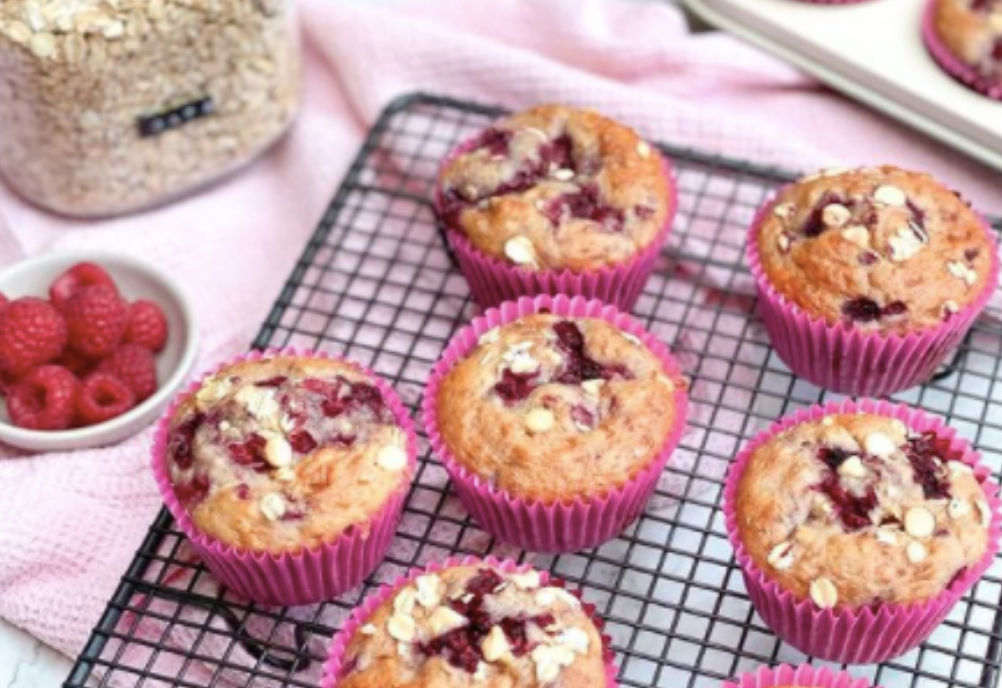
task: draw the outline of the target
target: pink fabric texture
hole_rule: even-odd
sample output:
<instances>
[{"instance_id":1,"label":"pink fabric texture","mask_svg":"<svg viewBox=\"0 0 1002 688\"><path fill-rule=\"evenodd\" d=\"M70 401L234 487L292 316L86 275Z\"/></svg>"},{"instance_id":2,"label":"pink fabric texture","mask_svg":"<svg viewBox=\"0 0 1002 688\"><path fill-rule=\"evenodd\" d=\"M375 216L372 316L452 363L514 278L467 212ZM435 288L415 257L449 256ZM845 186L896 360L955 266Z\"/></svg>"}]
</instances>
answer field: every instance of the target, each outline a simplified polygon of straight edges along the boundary
<instances>
[{"instance_id":1,"label":"pink fabric texture","mask_svg":"<svg viewBox=\"0 0 1002 688\"><path fill-rule=\"evenodd\" d=\"M796 169L843 163L894 162L932 172L973 199L984 211L1000 211L1000 176L830 92L798 72L722 34L689 36L682 15L668 5L617 0L407 0L378 9L323 0L302 0L306 61L305 103L292 134L254 166L204 192L157 211L103 222L72 222L36 211L0 185L0 267L52 249L107 248L151 261L181 278L195 300L203 330L199 370L246 348L353 157L369 125L392 97L416 90L444 93L517 108L551 100L593 106L636 126L646 137ZM0 615L69 654L78 653L161 504L149 465L150 428L120 445L108 449L31 456L9 449L0 449ZM189 648L197 632L178 629L168 641ZM159 639L161 630L142 626L135 633ZM194 683L198 669L192 664L183 677ZM169 665L156 668L171 676Z\"/></svg>"}]
</instances>

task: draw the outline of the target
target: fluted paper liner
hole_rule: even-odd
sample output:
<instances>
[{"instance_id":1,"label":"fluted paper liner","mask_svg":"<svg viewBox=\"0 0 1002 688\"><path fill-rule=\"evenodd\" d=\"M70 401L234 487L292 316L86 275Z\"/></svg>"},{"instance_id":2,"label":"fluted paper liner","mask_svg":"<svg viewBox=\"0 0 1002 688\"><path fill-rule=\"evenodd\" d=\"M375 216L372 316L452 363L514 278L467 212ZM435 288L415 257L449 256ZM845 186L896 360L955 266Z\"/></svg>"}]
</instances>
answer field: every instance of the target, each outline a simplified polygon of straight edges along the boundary
<instances>
[{"instance_id":1,"label":"fluted paper liner","mask_svg":"<svg viewBox=\"0 0 1002 688\"><path fill-rule=\"evenodd\" d=\"M845 672L834 671L825 667L816 668L808 664L798 666L780 665L774 668L761 667L754 672L745 674L732 681L725 682L721 688L774 688L786 686L796 686L802 688L870 688L871 684L865 678L857 678Z\"/></svg>"},{"instance_id":2,"label":"fluted paper liner","mask_svg":"<svg viewBox=\"0 0 1002 688\"><path fill-rule=\"evenodd\" d=\"M784 641L806 654L828 661L853 664L865 664L883 662L906 653L924 641L945 618L956 603L980 578L992 563L999 548L1001 514L997 486L989 480L990 470L979 463L979 454L949 426L917 409L884 401L846 400L802 410L784 418L752 439L735 459L726 479L724 493L724 510L726 529L753 605L766 624ZM909 428L921 433L930 432L950 440L950 449L965 463L973 467L976 478L981 482L992 514L985 553L978 563L956 577L942 593L924 602L909 604L879 604L854 608L843 606L822 610L809 599L802 599L783 589L755 564L739 538L735 502L738 484L755 450L781 432L808 421L816 421L827 415L869 413L902 420Z\"/></svg>"},{"instance_id":3,"label":"fluted paper liner","mask_svg":"<svg viewBox=\"0 0 1002 688\"><path fill-rule=\"evenodd\" d=\"M444 465L464 506L484 530L504 541L532 551L549 552L569 552L594 547L615 537L640 516L684 430L688 403L687 384L677 363L664 345L628 316L598 301L577 297L543 295L502 304L500 308L489 310L455 335L445 349L431 373L422 404L422 420L434 452ZM437 398L442 379L455 364L477 346L479 337L492 328L544 310L563 317L584 317L601 319L634 336L661 360L666 375L675 385L675 419L662 448L646 467L620 487L610 492L549 504L522 498L499 489L457 462L440 435L437 420Z\"/></svg>"},{"instance_id":4,"label":"fluted paper liner","mask_svg":"<svg viewBox=\"0 0 1002 688\"><path fill-rule=\"evenodd\" d=\"M344 656L356 633L382 604L404 586L410 584L419 576L458 566L470 566L487 565L495 567L506 573L525 572L534 568L528 565L519 565L510 560L499 560L493 557L482 559L472 556L447 558L442 564L432 562L426 568L414 568L391 583L380 588L371 594L355 609L332 641L320 684L321 688L336 688L344 670ZM606 677L606 688L617 688L616 678L618 671L608 636L602 633L604 622L597 617L594 605L582 601L582 609L591 619L602 638ZM563 587L563 581L551 578L547 571L539 570L542 585Z\"/></svg>"},{"instance_id":5,"label":"fluted paper liner","mask_svg":"<svg viewBox=\"0 0 1002 688\"><path fill-rule=\"evenodd\" d=\"M354 525L317 547L282 553L258 552L227 544L198 530L188 513L177 500L167 466L167 444L170 422L180 404L199 389L205 379L236 363L280 356L341 360L368 377L379 390L407 438L408 469L412 477L416 469L417 442L413 423L395 391L383 380L361 365L323 352L302 351L289 348L253 352L235 357L213 369L176 396L156 427L152 447L152 468L163 499L179 528L216 578L238 595L262 603L276 605L296 605L317 603L336 597L361 583L381 561L394 536L410 484L408 479L366 523Z\"/></svg>"}]
</instances>

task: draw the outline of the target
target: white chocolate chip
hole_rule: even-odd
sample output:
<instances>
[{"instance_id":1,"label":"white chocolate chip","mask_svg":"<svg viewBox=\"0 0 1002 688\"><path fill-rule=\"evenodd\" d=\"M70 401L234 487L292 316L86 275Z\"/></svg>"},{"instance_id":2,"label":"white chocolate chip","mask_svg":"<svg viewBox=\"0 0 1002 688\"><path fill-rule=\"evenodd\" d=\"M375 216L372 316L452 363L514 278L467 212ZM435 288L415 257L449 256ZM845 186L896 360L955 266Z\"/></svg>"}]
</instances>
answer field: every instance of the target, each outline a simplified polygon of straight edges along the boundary
<instances>
[{"instance_id":1,"label":"white chocolate chip","mask_svg":"<svg viewBox=\"0 0 1002 688\"><path fill-rule=\"evenodd\" d=\"M572 169L562 168L555 171L552 176L555 179L559 181L569 181L575 178L575 173Z\"/></svg>"},{"instance_id":2,"label":"white chocolate chip","mask_svg":"<svg viewBox=\"0 0 1002 688\"><path fill-rule=\"evenodd\" d=\"M909 561L913 564L917 564L925 560L928 554L927 548L920 541L910 541L906 548L906 555Z\"/></svg>"},{"instance_id":3,"label":"white chocolate chip","mask_svg":"<svg viewBox=\"0 0 1002 688\"><path fill-rule=\"evenodd\" d=\"M563 667L568 666L574 661L574 652L561 646L551 646L542 644L533 649L531 656L536 668L536 678L538 682L544 684L553 682L557 679Z\"/></svg>"},{"instance_id":4,"label":"white chocolate chip","mask_svg":"<svg viewBox=\"0 0 1002 688\"><path fill-rule=\"evenodd\" d=\"M950 500L947 510L951 519L959 519L971 512L971 508L970 504L967 500L956 498Z\"/></svg>"},{"instance_id":5,"label":"white chocolate chip","mask_svg":"<svg viewBox=\"0 0 1002 688\"><path fill-rule=\"evenodd\" d=\"M989 506L986 501L978 498L975 503L981 518L981 525L986 528L990 526L992 518L992 513Z\"/></svg>"},{"instance_id":6,"label":"white chocolate chip","mask_svg":"<svg viewBox=\"0 0 1002 688\"><path fill-rule=\"evenodd\" d=\"M534 570L529 570L524 572L509 574L508 578L519 590L530 590L538 588L541 583L541 578L539 573Z\"/></svg>"},{"instance_id":7,"label":"white chocolate chip","mask_svg":"<svg viewBox=\"0 0 1002 688\"><path fill-rule=\"evenodd\" d=\"M957 303L952 300L947 300L942 303L941 310L942 314L944 317L958 312L959 308Z\"/></svg>"},{"instance_id":8,"label":"white chocolate chip","mask_svg":"<svg viewBox=\"0 0 1002 688\"><path fill-rule=\"evenodd\" d=\"M393 606L395 612L404 615L412 615L414 610L416 601L416 590L411 587L405 587L398 592L394 599Z\"/></svg>"},{"instance_id":9,"label":"white chocolate chip","mask_svg":"<svg viewBox=\"0 0 1002 688\"><path fill-rule=\"evenodd\" d=\"M870 233L866 227L858 225L853 225L842 230L841 235L845 240L862 249L868 249L870 245Z\"/></svg>"},{"instance_id":10,"label":"white chocolate chip","mask_svg":"<svg viewBox=\"0 0 1002 688\"><path fill-rule=\"evenodd\" d=\"M474 681L478 683L484 682L487 678L487 663L478 661L476 668L473 674Z\"/></svg>"},{"instance_id":11,"label":"white chocolate chip","mask_svg":"<svg viewBox=\"0 0 1002 688\"><path fill-rule=\"evenodd\" d=\"M452 631L468 624L469 620L464 616L447 606L438 606L427 619L428 628L431 632L433 637L436 637Z\"/></svg>"},{"instance_id":12,"label":"white chocolate chip","mask_svg":"<svg viewBox=\"0 0 1002 688\"><path fill-rule=\"evenodd\" d=\"M640 157L646 159L650 157L651 151L650 145L643 141L640 141L637 146L637 152Z\"/></svg>"},{"instance_id":13,"label":"white chocolate chip","mask_svg":"<svg viewBox=\"0 0 1002 688\"><path fill-rule=\"evenodd\" d=\"M906 532L911 536L917 538L926 538L930 536L935 532L936 524L934 515L928 510L922 507L914 507L907 510L904 520L904 527Z\"/></svg>"},{"instance_id":14,"label":"white chocolate chip","mask_svg":"<svg viewBox=\"0 0 1002 688\"><path fill-rule=\"evenodd\" d=\"M504 632L500 626L494 625L481 644L481 649L484 659L488 662L496 662L507 656L510 652L510 645Z\"/></svg>"},{"instance_id":15,"label":"white chocolate chip","mask_svg":"<svg viewBox=\"0 0 1002 688\"><path fill-rule=\"evenodd\" d=\"M440 604L445 591L445 586L441 579L435 574L426 574L415 578L416 596L416 601L423 607L427 609L431 609L436 607Z\"/></svg>"},{"instance_id":16,"label":"white chocolate chip","mask_svg":"<svg viewBox=\"0 0 1002 688\"><path fill-rule=\"evenodd\" d=\"M791 203L784 203L775 206L773 210L774 215L782 219L787 219L791 216L795 209L795 206Z\"/></svg>"},{"instance_id":17,"label":"white chocolate chip","mask_svg":"<svg viewBox=\"0 0 1002 688\"><path fill-rule=\"evenodd\" d=\"M785 253L789 251L791 243L788 235L784 232L777 236L777 245L781 252Z\"/></svg>"},{"instance_id":18,"label":"white chocolate chip","mask_svg":"<svg viewBox=\"0 0 1002 688\"><path fill-rule=\"evenodd\" d=\"M874 432L867 436L864 441L864 448L867 453L881 458L888 458L897 448L891 438L884 434L879 432Z\"/></svg>"},{"instance_id":19,"label":"white chocolate chip","mask_svg":"<svg viewBox=\"0 0 1002 688\"><path fill-rule=\"evenodd\" d=\"M268 493L261 498L259 502L259 508L263 515L270 521L275 521L281 518L285 514L286 510L285 502L279 494L273 493Z\"/></svg>"},{"instance_id":20,"label":"white chocolate chip","mask_svg":"<svg viewBox=\"0 0 1002 688\"><path fill-rule=\"evenodd\" d=\"M662 374L658 374L656 379L664 385L670 392L674 392L676 388L675 382L666 376Z\"/></svg>"},{"instance_id":21,"label":"white chocolate chip","mask_svg":"<svg viewBox=\"0 0 1002 688\"><path fill-rule=\"evenodd\" d=\"M577 627L569 627L556 638L557 643L566 647L579 654L583 654L587 653L590 643L590 639L586 631Z\"/></svg>"},{"instance_id":22,"label":"white chocolate chip","mask_svg":"<svg viewBox=\"0 0 1002 688\"><path fill-rule=\"evenodd\" d=\"M882 527L876 530L875 536L878 542L892 546L897 544L897 534L895 529L884 527Z\"/></svg>"},{"instance_id":23,"label":"white chocolate chip","mask_svg":"<svg viewBox=\"0 0 1002 688\"><path fill-rule=\"evenodd\" d=\"M977 281L977 273L973 270L967 267L964 263L957 261L952 261L947 264L947 268L951 275L964 281L968 286L972 286Z\"/></svg>"},{"instance_id":24,"label":"white chocolate chip","mask_svg":"<svg viewBox=\"0 0 1002 688\"><path fill-rule=\"evenodd\" d=\"M973 470L971 466L961 461L950 461L947 465L952 478L956 478L965 475L973 475Z\"/></svg>"},{"instance_id":25,"label":"white chocolate chip","mask_svg":"<svg viewBox=\"0 0 1002 688\"><path fill-rule=\"evenodd\" d=\"M362 626L359 631L362 635L367 636L371 636L377 634L377 629L375 625L369 623Z\"/></svg>"},{"instance_id":26,"label":"white chocolate chip","mask_svg":"<svg viewBox=\"0 0 1002 688\"><path fill-rule=\"evenodd\" d=\"M825 226L836 228L844 227L852 217L852 212L845 206L837 203L833 203L826 206L822 212L822 221Z\"/></svg>"},{"instance_id":27,"label":"white chocolate chip","mask_svg":"<svg viewBox=\"0 0 1002 688\"><path fill-rule=\"evenodd\" d=\"M856 456L851 456L839 465L837 471L840 476L848 478L863 478L867 476L867 471L860 457Z\"/></svg>"},{"instance_id":28,"label":"white chocolate chip","mask_svg":"<svg viewBox=\"0 0 1002 688\"><path fill-rule=\"evenodd\" d=\"M512 358L509 367L512 373L520 374L524 374L536 372L540 368L540 364L533 356L520 352Z\"/></svg>"},{"instance_id":29,"label":"white chocolate chip","mask_svg":"<svg viewBox=\"0 0 1002 688\"><path fill-rule=\"evenodd\" d=\"M397 613L390 617L387 623L387 631L392 638L401 642L408 643L415 639L417 632L417 628L414 618L405 614Z\"/></svg>"},{"instance_id":30,"label":"white chocolate chip","mask_svg":"<svg viewBox=\"0 0 1002 688\"><path fill-rule=\"evenodd\" d=\"M552 428L555 422L554 414L550 410L543 408L535 408L526 414L524 422L526 428L530 433L535 434L546 432Z\"/></svg>"},{"instance_id":31,"label":"white chocolate chip","mask_svg":"<svg viewBox=\"0 0 1002 688\"><path fill-rule=\"evenodd\" d=\"M901 207L905 206L907 202L907 196L902 190L894 186L888 185L882 185L875 190L872 197L874 201L883 205Z\"/></svg>"},{"instance_id":32,"label":"white chocolate chip","mask_svg":"<svg viewBox=\"0 0 1002 688\"><path fill-rule=\"evenodd\" d=\"M826 427L832 427L835 423L835 419L829 416L825 416L821 421L821 424Z\"/></svg>"},{"instance_id":33,"label":"white chocolate chip","mask_svg":"<svg viewBox=\"0 0 1002 688\"><path fill-rule=\"evenodd\" d=\"M376 463L385 470L390 471L398 471L403 469L407 464L407 453L400 447L396 445L388 445L381 448L378 452L376 458Z\"/></svg>"},{"instance_id":34,"label":"white chocolate chip","mask_svg":"<svg viewBox=\"0 0 1002 688\"><path fill-rule=\"evenodd\" d=\"M838 601L838 592L834 584L827 578L821 577L811 582L809 592L811 598L818 607L822 609L829 609L834 607Z\"/></svg>"},{"instance_id":35,"label":"white chocolate chip","mask_svg":"<svg viewBox=\"0 0 1002 688\"><path fill-rule=\"evenodd\" d=\"M287 467L283 467L276 470L273 475L275 479L281 482L291 482L295 481L296 477L295 471Z\"/></svg>"},{"instance_id":36,"label":"white chocolate chip","mask_svg":"<svg viewBox=\"0 0 1002 688\"><path fill-rule=\"evenodd\" d=\"M783 542L773 547L770 551L767 558L768 563L776 569L782 571L790 568L794 562L793 549L793 544L789 542Z\"/></svg>"},{"instance_id":37,"label":"white chocolate chip","mask_svg":"<svg viewBox=\"0 0 1002 688\"><path fill-rule=\"evenodd\" d=\"M535 249L531 241L527 238L523 236L517 236L508 240L504 246L504 252L507 258L517 265L522 265L535 266L536 262L536 254Z\"/></svg>"},{"instance_id":38,"label":"white chocolate chip","mask_svg":"<svg viewBox=\"0 0 1002 688\"><path fill-rule=\"evenodd\" d=\"M276 468L281 468L289 466L292 462L293 454L293 450L290 444L283 436L273 433L269 433L263 452L265 460L272 466Z\"/></svg>"},{"instance_id":39,"label":"white chocolate chip","mask_svg":"<svg viewBox=\"0 0 1002 688\"><path fill-rule=\"evenodd\" d=\"M580 601L564 589L553 587L546 587L540 589L535 596L536 603L541 606L548 607L557 602L557 600L562 600L568 605L575 609L580 608Z\"/></svg>"},{"instance_id":40,"label":"white chocolate chip","mask_svg":"<svg viewBox=\"0 0 1002 688\"><path fill-rule=\"evenodd\" d=\"M599 378L597 379L586 380L581 383L581 386L585 393L594 396L600 396L602 387L605 383L604 379Z\"/></svg>"},{"instance_id":41,"label":"white chocolate chip","mask_svg":"<svg viewBox=\"0 0 1002 688\"><path fill-rule=\"evenodd\" d=\"M889 237L888 242L891 249L889 257L893 262L902 262L907 261L923 249L925 245L909 228L900 228L896 234Z\"/></svg>"},{"instance_id":42,"label":"white chocolate chip","mask_svg":"<svg viewBox=\"0 0 1002 688\"><path fill-rule=\"evenodd\" d=\"M626 332L621 332L621 335L630 343L636 346L640 346L642 344L640 339L634 335Z\"/></svg>"},{"instance_id":43,"label":"white chocolate chip","mask_svg":"<svg viewBox=\"0 0 1002 688\"><path fill-rule=\"evenodd\" d=\"M488 344L492 344L498 341L500 337L500 327L495 327L482 334L478 339L478 344L482 346Z\"/></svg>"},{"instance_id":44,"label":"white chocolate chip","mask_svg":"<svg viewBox=\"0 0 1002 688\"><path fill-rule=\"evenodd\" d=\"M262 422L267 422L280 416L281 409L272 392L252 385L248 385L241 388L234 397L236 401L244 406L249 415Z\"/></svg>"}]
</instances>

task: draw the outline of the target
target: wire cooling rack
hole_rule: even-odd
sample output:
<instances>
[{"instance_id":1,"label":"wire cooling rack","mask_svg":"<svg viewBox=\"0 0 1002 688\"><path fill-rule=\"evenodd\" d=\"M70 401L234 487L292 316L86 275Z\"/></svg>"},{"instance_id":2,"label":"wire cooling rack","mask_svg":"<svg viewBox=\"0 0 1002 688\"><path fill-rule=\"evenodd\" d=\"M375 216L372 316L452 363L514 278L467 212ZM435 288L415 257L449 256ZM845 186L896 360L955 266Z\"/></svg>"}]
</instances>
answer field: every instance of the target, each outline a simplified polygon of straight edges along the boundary
<instances>
[{"instance_id":1,"label":"wire cooling rack","mask_svg":"<svg viewBox=\"0 0 1002 688\"><path fill-rule=\"evenodd\" d=\"M194 556L164 510L154 522L67 681L66 686L316 686L328 640L372 585L391 580L407 569L457 553L516 557L549 569L583 589L585 598L597 605L618 657L623 687L704 687L762 664L805 661L805 656L778 641L752 610L725 535L720 505L722 479L729 461L747 438L785 413L834 397L794 377L774 354L754 313L754 289L741 257L745 229L766 193L789 177L779 171L666 146L677 167L681 195L678 222L635 312L648 328L672 346L693 381L691 423L644 516L620 538L594 550L559 556L529 555L496 542L469 521L422 436L420 468L391 554L364 587L328 604L295 608L268 608L241 600L219 587ZM476 311L440 235L428 201L438 160L462 138L487 125L501 111L433 96L413 95L394 102L375 125L254 342L255 347L295 345L341 352L370 366L393 383L413 412L428 373L451 334ZM886 687L996 686L1002 649L1002 565L996 564L925 645L885 665L852 668L854 672ZM951 363L932 383L897 398L943 415L979 448L997 476L1002 465L1002 322L997 308L983 317Z\"/></svg>"}]
</instances>

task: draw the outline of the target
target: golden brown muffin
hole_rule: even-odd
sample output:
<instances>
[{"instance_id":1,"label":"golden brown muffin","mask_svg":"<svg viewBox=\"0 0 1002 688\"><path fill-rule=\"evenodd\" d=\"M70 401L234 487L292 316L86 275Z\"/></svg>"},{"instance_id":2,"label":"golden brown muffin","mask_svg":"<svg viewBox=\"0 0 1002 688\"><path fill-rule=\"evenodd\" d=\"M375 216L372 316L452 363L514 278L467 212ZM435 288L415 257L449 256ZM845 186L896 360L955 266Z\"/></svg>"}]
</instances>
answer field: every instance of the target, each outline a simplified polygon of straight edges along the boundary
<instances>
[{"instance_id":1,"label":"golden brown muffin","mask_svg":"<svg viewBox=\"0 0 1002 688\"><path fill-rule=\"evenodd\" d=\"M378 607L354 636L346 650L340 688L463 688L476 685L485 688L531 688L560 686L564 688L606 688L606 674L601 636L576 597L559 587L542 585L538 572L508 573L488 564L458 566L423 575L394 594Z\"/></svg>"},{"instance_id":2,"label":"golden brown muffin","mask_svg":"<svg viewBox=\"0 0 1002 688\"><path fill-rule=\"evenodd\" d=\"M451 229L464 233L477 248L493 257L529 269L568 269L579 272L627 262L656 239L668 217L671 183L660 154L632 130L593 112L549 104L501 120L479 137L471 148L446 163L439 180L443 218Z\"/></svg>"},{"instance_id":3,"label":"golden brown muffin","mask_svg":"<svg viewBox=\"0 0 1002 688\"><path fill-rule=\"evenodd\" d=\"M865 413L828 416L818 421L805 422L780 433L756 449L739 480L735 503L738 535L755 564L782 588L825 608L841 605L856 607L877 603L911 603L930 599L946 589L958 574L977 563L985 553L991 512L983 490L970 467L949 450L949 442L930 433L917 434L895 419Z\"/></svg>"},{"instance_id":4,"label":"golden brown muffin","mask_svg":"<svg viewBox=\"0 0 1002 688\"><path fill-rule=\"evenodd\" d=\"M781 190L763 222L757 239L763 272L775 289L810 316L823 318L831 325L842 322L867 330L905 332L935 326L976 300L984 291L996 256L980 219L962 199L927 175L885 166L845 171L831 171L808 177Z\"/></svg>"},{"instance_id":5,"label":"golden brown muffin","mask_svg":"<svg viewBox=\"0 0 1002 688\"><path fill-rule=\"evenodd\" d=\"M380 391L368 377L346 362L327 359L283 355L233 364L203 382L200 389L181 404L170 422L166 459L176 496L200 531L228 544L258 551L286 552L315 546L335 538L352 525L364 527L393 494L408 487L412 472L407 456L407 439Z\"/></svg>"},{"instance_id":6,"label":"golden brown muffin","mask_svg":"<svg viewBox=\"0 0 1002 688\"><path fill-rule=\"evenodd\" d=\"M622 486L658 456L675 421L675 389L682 381L669 379L659 358L634 337L599 319L568 318L547 314L533 314L489 331L481 337L480 343L444 376L437 398L437 422L442 441L461 466L515 497L551 502L595 495Z\"/></svg>"},{"instance_id":7,"label":"golden brown muffin","mask_svg":"<svg viewBox=\"0 0 1002 688\"><path fill-rule=\"evenodd\" d=\"M986 79L1002 86L1002 0L940 0L936 3L933 18L933 28L943 44L952 54Z\"/></svg>"}]
</instances>

